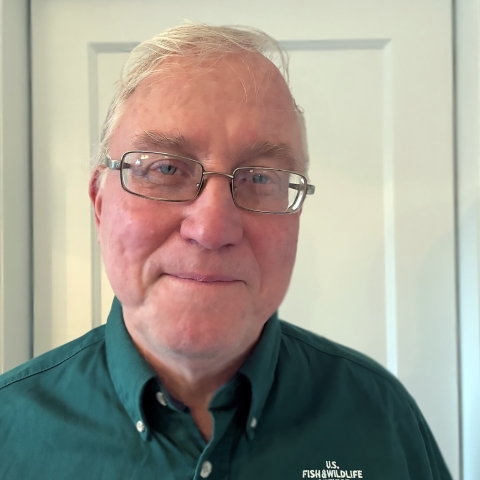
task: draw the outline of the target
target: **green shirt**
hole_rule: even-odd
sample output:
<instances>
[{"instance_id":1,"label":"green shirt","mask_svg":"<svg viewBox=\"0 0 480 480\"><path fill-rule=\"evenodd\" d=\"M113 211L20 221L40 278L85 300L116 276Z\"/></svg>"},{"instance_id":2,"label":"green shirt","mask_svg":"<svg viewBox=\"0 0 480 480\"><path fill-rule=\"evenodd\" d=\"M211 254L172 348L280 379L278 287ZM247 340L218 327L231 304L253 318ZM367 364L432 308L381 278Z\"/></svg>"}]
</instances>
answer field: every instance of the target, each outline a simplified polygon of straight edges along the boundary
<instances>
[{"instance_id":1,"label":"green shirt","mask_svg":"<svg viewBox=\"0 0 480 480\"><path fill-rule=\"evenodd\" d=\"M217 391L210 404L214 425L212 440L207 443L202 439L187 408L170 397L160 384L154 372L135 348L124 325L120 303L115 299L107 323L76 340L32 360L0 377L0 476L1 480L78 479L186 480L206 478L220 480L295 480L305 478L361 478L369 480L451 479L431 433L416 404L399 382L382 367L360 354L273 317L267 322L258 345L233 379Z\"/></svg>"}]
</instances>

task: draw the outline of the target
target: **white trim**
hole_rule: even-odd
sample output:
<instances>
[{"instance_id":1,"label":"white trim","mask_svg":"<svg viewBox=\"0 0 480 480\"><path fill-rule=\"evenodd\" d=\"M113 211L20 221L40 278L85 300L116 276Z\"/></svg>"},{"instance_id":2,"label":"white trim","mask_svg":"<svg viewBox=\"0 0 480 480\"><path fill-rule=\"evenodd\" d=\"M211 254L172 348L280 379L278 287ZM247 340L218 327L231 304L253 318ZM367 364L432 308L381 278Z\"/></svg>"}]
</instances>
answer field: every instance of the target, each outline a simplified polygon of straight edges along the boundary
<instances>
[{"instance_id":1,"label":"white trim","mask_svg":"<svg viewBox=\"0 0 480 480\"><path fill-rule=\"evenodd\" d=\"M460 422L461 428L461 467L463 480L477 480L480 470L480 458L478 454L480 446L480 310L479 298L480 286L480 120L480 31L479 26L480 0L456 0L455 5L455 67L457 190L458 285L459 311L459 349L461 372L460 382L461 398Z\"/></svg>"},{"instance_id":2,"label":"white trim","mask_svg":"<svg viewBox=\"0 0 480 480\"><path fill-rule=\"evenodd\" d=\"M333 40L329 39L323 40L287 40L279 42L284 49L288 51L337 50L383 50L390 41L388 38L380 39L339 39Z\"/></svg>"},{"instance_id":3,"label":"white trim","mask_svg":"<svg viewBox=\"0 0 480 480\"><path fill-rule=\"evenodd\" d=\"M98 86L98 58L99 54L110 53L129 53L140 43L124 42L95 42L89 44L88 53L88 80L90 123L90 135L91 155L92 159L98 149L100 142L100 134L101 126L98 120L98 103L99 99ZM91 222L91 280L92 278L91 288L92 308L91 306L92 318L92 328L99 326L105 321L102 314L102 294L101 290L102 284L102 262L99 244L97 240L97 231L94 216L92 209Z\"/></svg>"},{"instance_id":4,"label":"white trim","mask_svg":"<svg viewBox=\"0 0 480 480\"><path fill-rule=\"evenodd\" d=\"M0 0L0 372L7 370L31 358L31 321L32 315L31 272L31 253L30 148L29 41L29 0Z\"/></svg>"},{"instance_id":5,"label":"white trim","mask_svg":"<svg viewBox=\"0 0 480 480\"><path fill-rule=\"evenodd\" d=\"M394 375L398 376L398 333L397 300L398 287L397 282L397 264L396 257L397 249L395 240L396 236L395 183L394 141L393 86L393 67L392 42L384 43L383 54L383 117L382 121L383 127L383 171L384 231L384 240L385 290L385 311L386 327L387 367Z\"/></svg>"}]
</instances>

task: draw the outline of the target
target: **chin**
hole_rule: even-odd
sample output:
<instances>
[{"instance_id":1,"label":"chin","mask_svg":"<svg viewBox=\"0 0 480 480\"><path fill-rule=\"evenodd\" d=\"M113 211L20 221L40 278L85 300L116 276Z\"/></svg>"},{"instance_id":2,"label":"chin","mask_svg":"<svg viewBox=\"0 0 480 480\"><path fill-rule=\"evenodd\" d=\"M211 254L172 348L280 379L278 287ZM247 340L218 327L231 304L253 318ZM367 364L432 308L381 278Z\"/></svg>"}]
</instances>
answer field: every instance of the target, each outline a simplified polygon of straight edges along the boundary
<instances>
[{"instance_id":1,"label":"chin","mask_svg":"<svg viewBox=\"0 0 480 480\"><path fill-rule=\"evenodd\" d=\"M266 320L255 307L242 289L234 298L230 295L220 297L187 295L162 289L149 296L148 300L140 310L134 309L129 312L130 326L136 333L136 341L141 343L151 351L185 358L200 359L217 358L241 355L256 343Z\"/></svg>"}]
</instances>

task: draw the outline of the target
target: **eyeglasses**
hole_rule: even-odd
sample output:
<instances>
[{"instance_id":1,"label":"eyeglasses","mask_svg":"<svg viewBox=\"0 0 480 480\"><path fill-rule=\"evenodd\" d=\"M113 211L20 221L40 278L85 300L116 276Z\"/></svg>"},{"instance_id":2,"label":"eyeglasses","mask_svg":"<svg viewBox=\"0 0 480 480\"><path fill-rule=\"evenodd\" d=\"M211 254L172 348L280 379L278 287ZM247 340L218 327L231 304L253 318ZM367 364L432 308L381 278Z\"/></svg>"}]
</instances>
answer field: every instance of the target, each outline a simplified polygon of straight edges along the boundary
<instances>
[{"instance_id":1,"label":"eyeglasses","mask_svg":"<svg viewBox=\"0 0 480 480\"><path fill-rule=\"evenodd\" d=\"M308 183L306 176L291 171L265 167L237 167L231 174L206 171L199 161L177 155L160 152L138 151L130 151L123 154L120 161L106 158L104 163L109 169L120 170L121 184L124 190L139 197L160 201L177 202L186 202L195 199L201 192L205 184L205 177L212 175L221 175L230 178L233 201L237 207L253 212L273 214L286 214L295 213L299 211L307 195L313 194L316 188Z\"/></svg>"}]
</instances>

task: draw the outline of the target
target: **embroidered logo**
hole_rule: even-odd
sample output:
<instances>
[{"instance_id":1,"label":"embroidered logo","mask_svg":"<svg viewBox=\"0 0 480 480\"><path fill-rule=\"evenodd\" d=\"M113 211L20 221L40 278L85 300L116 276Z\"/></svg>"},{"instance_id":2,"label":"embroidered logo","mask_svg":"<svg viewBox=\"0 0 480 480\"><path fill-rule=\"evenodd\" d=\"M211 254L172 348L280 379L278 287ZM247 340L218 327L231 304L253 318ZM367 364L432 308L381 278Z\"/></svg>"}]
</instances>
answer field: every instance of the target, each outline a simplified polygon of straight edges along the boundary
<instances>
[{"instance_id":1,"label":"embroidered logo","mask_svg":"<svg viewBox=\"0 0 480 480\"><path fill-rule=\"evenodd\" d=\"M363 479L363 470L342 470L338 464L334 461L326 461L325 465L326 469L304 470L302 472L302 478L318 478L323 479L327 478L338 479Z\"/></svg>"}]
</instances>

